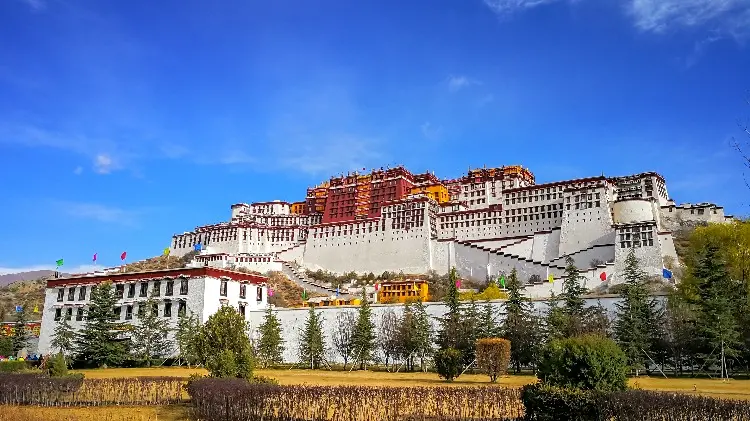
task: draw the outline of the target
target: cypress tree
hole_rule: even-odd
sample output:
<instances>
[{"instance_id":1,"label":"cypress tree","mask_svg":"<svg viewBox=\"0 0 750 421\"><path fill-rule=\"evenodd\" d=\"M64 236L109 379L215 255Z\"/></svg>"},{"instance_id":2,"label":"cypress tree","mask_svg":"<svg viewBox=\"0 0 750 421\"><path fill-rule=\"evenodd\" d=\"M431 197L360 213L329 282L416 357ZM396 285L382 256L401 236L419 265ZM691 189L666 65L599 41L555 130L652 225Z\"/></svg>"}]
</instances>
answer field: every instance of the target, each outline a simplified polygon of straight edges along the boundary
<instances>
[{"instance_id":1,"label":"cypress tree","mask_svg":"<svg viewBox=\"0 0 750 421\"><path fill-rule=\"evenodd\" d=\"M311 305L300 340L298 353L300 360L308 364L311 369L318 369L323 361L325 351L325 342L322 329L322 320Z\"/></svg>"},{"instance_id":2,"label":"cypress tree","mask_svg":"<svg viewBox=\"0 0 750 421\"><path fill-rule=\"evenodd\" d=\"M199 358L198 357L196 346L196 339L200 330L201 325L196 315L189 311L188 314L179 316L175 338L178 350L180 360L184 360L189 366L196 364Z\"/></svg>"},{"instance_id":3,"label":"cypress tree","mask_svg":"<svg viewBox=\"0 0 750 421\"><path fill-rule=\"evenodd\" d=\"M496 312L490 301L488 299L481 308L479 325L477 338L490 338L498 336L498 324L496 320Z\"/></svg>"},{"instance_id":4,"label":"cypress tree","mask_svg":"<svg viewBox=\"0 0 750 421\"><path fill-rule=\"evenodd\" d=\"M143 306L143 310L139 311L139 315L137 322L133 327L132 334L132 344L134 353L150 367L153 358L161 358L169 356L172 352L172 344L168 337L170 330L167 320L159 317L158 310L158 303L152 294L146 301L139 302L139 307Z\"/></svg>"},{"instance_id":5,"label":"cypress tree","mask_svg":"<svg viewBox=\"0 0 750 421\"><path fill-rule=\"evenodd\" d=\"M17 353L23 349L28 348L29 342L29 333L26 328L27 318L26 319L25 305L20 306L20 311L16 311L16 321L14 327L14 331L12 339L13 345L13 352Z\"/></svg>"},{"instance_id":6,"label":"cypress tree","mask_svg":"<svg viewBox=\"0 0 750 421\"><path fill-rule=\"evenodd\" d=\"M70 355L74 348L74 341L76 336L75 332L69 322L68 318L64 315L62 315L55 326L51 343L52 347L56 349L65 356Z\"/></svg>"},{"instance_id":7,"label":"cypress tree","mask_svg":"<svg viewBox=\"0 0 750 421\"><path fill-rule=\"evenodd\" d=\"M426 359L429 358L432 352L432 325L423 303L420 298L414 305L412 311L414 323L413 341L415 350L414 354L420 359L420 366L423 371L426 369Z\"/></svg>"},{"instance_id":8,"label":"cypress tree","mask_svg":"<svg viewBox=\"0 0 750 421\"><path fill-rule=\"evenodd\" d=\"M508 298L504 305L506 315L500 329L502 337L511 341L511 350L510 363L516 373L520 372L522 366L529 365L536 361L538 345L541 339L537 319L533 313L533 305L528 297L524 296L522 292L522 285L517 275L517 271L513 269L506 281L506 286Z\"/></svg>"},{"instance_id":9,"label":"cypress tree","mask_svg":"<svg viewBox=\"0 0 750 421\"><path fill-rule=\"evenodd\" d=\"M460 361L465 362L468 356L473 355L474 344L469 342L467 334L466 326L463 320L457 285L458 276L455 267L449 273L449 281L448 290L444 298L447 309L446 313L438 319L439 325L439 329L436 339L436 343L441 352L451 348L457 351L461 354Z\"/></svg>"},{"instance_id":10,"label":"cypress tree","mask_svg":"<svg viewBox=\"0 0 750 421\"><path fill-rule=\"evenodd\" d=\"M76 359L83 362L99 367L106 366L115 366L122 363L129 355L129 342L121 336L126 329L123 323L119 323L119 317L113 312L117 299L112 283L107 281L92 289L90 301L85 325L76 339Z\"/></svg>"},{"instance_id":11,"label":"cypress tree","mask_svg":"<svg viewBox=\"0 0 750 421\"><path fill-rule=\"evenodd\" d=\"M264 367L271 365L283 363L284 341L281 334L281 324L269 305L265 313L263 322L258 328L260 336L256 351L259 358Z\"/></svg>"},{"instance_id":12,"label":"cypress tree","mask_svg":"<svg viewBox=\"0 0 750 421\"><path fill-rule=\"evenodd\" d=\"M374 330L374 324L372 320L371 308L367 297L365 287L363 291L359 309L357 322L355 326L354 333L352 339L352 344L356 360L360 365L360 369L365 369L367 365L372 359L376 346L376 338Z\"/></svg>"}]
</instances>

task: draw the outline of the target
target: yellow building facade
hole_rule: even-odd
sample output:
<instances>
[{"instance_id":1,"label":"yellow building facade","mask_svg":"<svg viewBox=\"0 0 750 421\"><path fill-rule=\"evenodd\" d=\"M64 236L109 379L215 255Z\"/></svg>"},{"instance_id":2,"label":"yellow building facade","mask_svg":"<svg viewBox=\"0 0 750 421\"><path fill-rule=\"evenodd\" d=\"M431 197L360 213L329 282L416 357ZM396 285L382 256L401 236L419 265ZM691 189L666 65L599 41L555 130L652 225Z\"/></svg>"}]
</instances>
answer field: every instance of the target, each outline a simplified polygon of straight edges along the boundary
<instances>
[{"instance_id":1,"label":"yellow building facade","mask_svg":"<svg viewBox=\"0 0 750 421\"><path fill-rule=\"evenodd\" d=\"M449 201L450 198L448 188L441 184L435 184L431 185L411 187L410 194L424 194L441 204Z\"/></svg>"},{"instance_id":2,"label":"yellow building facade","mask_svg":"<svg viewBox=\"0 0 750 421\"><path fill-rule=\"evenodd\" d=\"M307 301L308 306L315 307L327 307L344 306L351 305L353 306L360 305L362 299L358 298L353 298L349 299L332 297L322 297L320 298L314 298Z\"/></svg>"},{"instance_id":3,"label":"yellow building facade","mask_svg":"<svg viewBox=\"0 0 750 421\"><path fill-rule=\"evenodd\" d=\"M409 280L385 282L378 284L377 297L379 303L394 303L415 302L419 300L428 301L429 293L428 283L423 280L416 279Z\"/></svg>"}]
</instances>

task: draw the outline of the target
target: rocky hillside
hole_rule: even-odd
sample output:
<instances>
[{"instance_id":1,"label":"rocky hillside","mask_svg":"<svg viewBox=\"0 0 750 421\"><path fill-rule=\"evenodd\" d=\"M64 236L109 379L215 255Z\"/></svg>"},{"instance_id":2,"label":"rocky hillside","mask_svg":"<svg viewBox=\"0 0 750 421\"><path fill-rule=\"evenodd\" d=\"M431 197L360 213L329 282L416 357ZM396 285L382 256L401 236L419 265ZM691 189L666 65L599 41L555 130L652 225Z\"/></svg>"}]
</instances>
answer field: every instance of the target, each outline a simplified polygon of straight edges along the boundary
<instances>
[{"instance_id":1,"label":"rocky hillside","mask_svg":"<svg viewBox=\"0 0 750 421\"><path fill-rule=\"evenodd\" d=\"M0 319L3 321L15 321L15 305L26 305L27 317L30 320L37 320L41 319L41 312L43 308L44 300L44 293L47 277L42 279L18 281L8 285L0 287ZM37 309L37 314L32 310Z\"/></svg>"}]
</instances>

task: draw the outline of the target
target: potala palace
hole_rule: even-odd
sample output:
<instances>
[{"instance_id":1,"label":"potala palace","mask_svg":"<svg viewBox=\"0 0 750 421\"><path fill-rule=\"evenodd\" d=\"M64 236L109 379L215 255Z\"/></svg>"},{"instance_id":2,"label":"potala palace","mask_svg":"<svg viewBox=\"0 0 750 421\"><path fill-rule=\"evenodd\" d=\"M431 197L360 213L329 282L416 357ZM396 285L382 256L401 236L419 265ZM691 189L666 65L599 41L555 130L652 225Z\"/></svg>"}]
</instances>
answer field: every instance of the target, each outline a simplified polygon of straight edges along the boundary
<instances>
[{"instance_id":1,"label":"potala palace","mask_svg":"<svg viewBox=\"0 0 750 421\"><path fill-rule=\"evenodd\" d=\"M417 274L433 270L442 273L455 266L462 277L480 280L516 269L523 280L535 280L526 286L527 295L546 297L552 290L559 291L566 258L571 256L586 278L589 287L600 285L602 277L611 285L622 281L619 276L628 250L633 246L648 275L660 276L664 266L678 263L672 233L683 224L729 220L722 207L709 203L678 205L669 197L664 177L654 172L618 177L599 176L536 185L533 173L519 165L469 170L465 176L455 179L439 179L432 173L415 174L402 167L379 169L334 177L308 190L304 201L290 203L281 201L232 204L230 221L196 227L193 231L174 235L169 252L173 255L184 255L200 244L201 251L195 260L205 266L220 268L242 267L263 272L275 269L296 277L294 267L335 272L380 273L384 271ZM551 274L555 282L546 281Z\"/></svg>"}]
</instances>

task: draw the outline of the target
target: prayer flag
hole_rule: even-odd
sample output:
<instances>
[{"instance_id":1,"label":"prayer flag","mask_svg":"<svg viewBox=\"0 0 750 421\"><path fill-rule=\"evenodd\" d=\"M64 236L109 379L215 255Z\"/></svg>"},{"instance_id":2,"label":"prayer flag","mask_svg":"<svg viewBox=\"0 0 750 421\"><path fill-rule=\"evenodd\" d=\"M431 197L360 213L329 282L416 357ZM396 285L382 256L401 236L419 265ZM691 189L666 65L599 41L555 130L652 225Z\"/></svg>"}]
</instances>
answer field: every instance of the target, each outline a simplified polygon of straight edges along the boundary
<instances>
[{"instance_id":1,"label":"prayer flag","mask_svg":"<svg viewBox=\"0 0 750 421\"><path fill-rule=\"evenodd\" d=\"M16 305L15 308L16 312L21 312L23 311L23 307L20 305Z\"/></svg>"},{"instance_id":2,"label":"prayer flag","mask_svg":"<svg viewBox=\"0 0 750 421\"><path fill-rule=\"evenodd\" d=\"M375 290L378 291L379 289L379 285L380 284L376 283L374 285Z\"/></svg>"},{"instance_id":3,"label":"prayer flag","mask_svg":"<svg viewBox=\"0 0 750 421\"><path fill-rule=\"evenodd\" d=\"M303 289L302 298L303 299L307 299L307 295L306 290Z\"/></svg>"},{"instance_id":4,"label":"prayer flag","mask_svg":"<svg viewBox=\"0 0 750 421\"><path fill-rule=\"evenodd\" d=\"M97 259L98 253L94 253L93 255L93 259L92 259L94 263L98 260Z\"/></svg>"},{"instance_id":5,"label":"prayer flag","mask_svg":"<svg viewBox=\"0 0 750 421\"><path fill-rule=\"evenodd\" d=\"M196 251L200 251L202 250L202 246L200 242L195 244L194 249Z\"/></svg>"},{"instance_id":6,"label":"prayer flag","mask_svg":"<svg viewBox=\"0 0 750 421\"><path fill-rule=\"evenodd\" d=\"M668 269L667 268L663 268L663 277L667 279L671 279L672 277L672 272Z\"/></svg>"},{"instance_id":7,"label":"prayer flag","mask_svg":"<svg viewBox=\"0 0 750 421\"><path fill-rule=\"evenodd\" d=\"M339 294L339 288L337 285L336 291L336 295L338 298Z\"/></svg>"},{"instance_id":8,"label":"prayer flag","mask_svg":"<svg viewBox=\"0 0 750 421\"><path fill-rule=\"evenodd\" d=\"M121 257L120 255L121 260L125 261L123 260L125 260L127 256L127 252L122 252Z\"/></svg>"},{"instance_id":9,"label":"prayer flag","mask_svg":"<svg viewBox=\"0 0 750 421\"><path fill-rule=\"evenodd\" d=\"M506 281L503 275L502 277L501 275L500 280L500 286L503 288L507 287L506 286Z\"/></svg>"},{"instance_id":10,"label":"prayer flag","mask_svg":"<svg viewBox=\"0 0 750 421\"><path fill-rule=\"evenodd\" d=\"M34 313L39 313L39 310L37 305L36 304L33 310Z\"/></svg>"},{"instance_id":11,"label":"prayer flag","mask_svg":"<svg viewBox=\"0 0 750 421\"><path fill-rule=\"evenodd\" d=\"M169 256L170 254L170 248L168 247L163 250L163 254L166 256Z\"/></svg>"},{"instance_id":12,"label":"prayer flag","mask_svg":"<svg viewBox=\"0 0 750 421\"><path fill-rule=\"evenodd\" d=\"M605 272L603 272L600 274L600 278L602 282L607 280L607 276Z\"/></svg>"},{"instance_id":13,"label":"prayer flag","mask_svg":"<svg viewBox=\"0 0 750 421\"><path fill-rule=\"evenodd\" d=\"M551 284L552 282L553 284L554 280L553 274L549 274L548 279Z\"/></svg>"},{"instance_id":14,"label":"prayer flag","mask_svg":"<svg viewBox=\"0 0 750 421\"><path fill-rule=\"evenodd\" d=\"M460 280L456 280L456 283L455 284L457 289L460 289L461 285L461 281Z\"/></svg>"},{"instance_id":15,"label":"prayer flag","mask_svg":"<svg viewBox=\"0 0 750 421\"><path fill-rule=\"evenodd\" d=\"M56 262L56 266L63 266L64 262L64 259L58 259Z\"/></svg>"},{"instance_id":16,"label":"prayer flag","mask_svg":"<svg viewBox=\"0 0 750 421\"><path fill-rule=\"evenodd\" d=\"M271 297L274 295L274 290L269 288L268 291L268 296Z\"/></svg>"}]
</instances>

